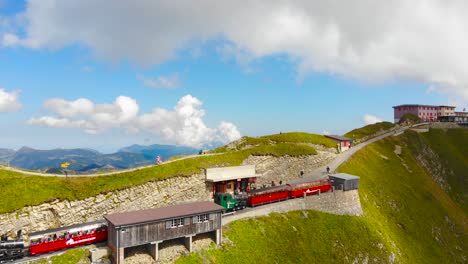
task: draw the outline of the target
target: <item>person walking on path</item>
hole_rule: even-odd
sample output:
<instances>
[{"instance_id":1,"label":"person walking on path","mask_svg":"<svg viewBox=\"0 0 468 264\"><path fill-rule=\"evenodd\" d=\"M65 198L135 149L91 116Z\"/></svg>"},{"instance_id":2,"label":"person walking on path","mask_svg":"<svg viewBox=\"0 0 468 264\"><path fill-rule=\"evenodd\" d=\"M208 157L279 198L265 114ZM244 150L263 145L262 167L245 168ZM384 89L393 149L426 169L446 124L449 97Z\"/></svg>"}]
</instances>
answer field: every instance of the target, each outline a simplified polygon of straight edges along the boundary
<instances>
[{"instance_id":1,"label":"person walking on path","mask_svg":"<svg viewBox=\"0 0 468 264\"><path fill-rule=\"evenodd\" d=\"M326 171L327 169L327 174L331 173L330 172L330 169L327 165Z\"/></svg>"}]
</instances>

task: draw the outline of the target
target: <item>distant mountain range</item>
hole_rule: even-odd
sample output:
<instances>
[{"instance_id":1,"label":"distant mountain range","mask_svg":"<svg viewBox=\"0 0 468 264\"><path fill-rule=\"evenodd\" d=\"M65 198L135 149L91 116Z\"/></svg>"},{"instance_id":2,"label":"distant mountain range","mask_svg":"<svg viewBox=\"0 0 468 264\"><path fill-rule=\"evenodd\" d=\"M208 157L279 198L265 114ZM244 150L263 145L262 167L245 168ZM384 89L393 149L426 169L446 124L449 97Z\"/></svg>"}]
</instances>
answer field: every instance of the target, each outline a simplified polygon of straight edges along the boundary
<instances>
[{"instance_id":1,"label":"distant mountain range","mask_svg":"<svg viewBox=\"0 0 468 264\"><path fill-rule=\"evenodd\" d=\"M183 146L165 145L161 145L155 144L150 146L134 145L122 148L118 152L110 154L103 154L95 150L79 148L75 149L63 149L41 150L34 149L27 147L23 147L17 151L9 149L0 149L0 163L9 163L13 166L26 169L45 171L51 173L63 173L62 169L60 165L65 162L69 162L70 166L66 169L72 173L89 173L119 169L124 169L153 164L156 156L160 155L164 161L172 156L193 154L197 153L198 149Z\"/></svg>"},{"instance_id":2,"label":"distant mountain range","mask_svg":"<svg viewBox=\"0 0 468 264\"><path fill-rule=\"evenodd\" d=\"M8 149L0 148L0 163L8 163L8 162L13 156L15 152L14 150L10 149Z\"/></svg>"}]
</instances>

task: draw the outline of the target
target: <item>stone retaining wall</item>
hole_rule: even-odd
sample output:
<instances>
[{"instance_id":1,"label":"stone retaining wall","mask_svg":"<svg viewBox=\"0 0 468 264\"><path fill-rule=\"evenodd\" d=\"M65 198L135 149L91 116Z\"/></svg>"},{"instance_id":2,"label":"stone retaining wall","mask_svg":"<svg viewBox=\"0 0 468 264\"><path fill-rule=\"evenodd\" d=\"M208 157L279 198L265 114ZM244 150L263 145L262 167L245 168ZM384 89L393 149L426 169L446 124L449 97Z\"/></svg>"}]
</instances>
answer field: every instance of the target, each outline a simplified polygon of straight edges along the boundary
<instances>
[{"instance_id":1,"label":"stone retaining wall","mask_svg":"<svg viewBox=\"0 0 468 264\"><path fill-rule=\"evenodd\" d=\"M279 213L297 210L314 210L341 215L348 215L361 216L363 213L359 197L358 190L343 191L339 190L335 190L334 192L329 192L318 195L311 195L304 198L298 198L277 203L274 203L257 207L254 209L248 209L244 211L240 211L228 216L223 217L223 225L233 221L245 218L261 216L265 216L273 212Z\"/></svg>"}]
</instances>

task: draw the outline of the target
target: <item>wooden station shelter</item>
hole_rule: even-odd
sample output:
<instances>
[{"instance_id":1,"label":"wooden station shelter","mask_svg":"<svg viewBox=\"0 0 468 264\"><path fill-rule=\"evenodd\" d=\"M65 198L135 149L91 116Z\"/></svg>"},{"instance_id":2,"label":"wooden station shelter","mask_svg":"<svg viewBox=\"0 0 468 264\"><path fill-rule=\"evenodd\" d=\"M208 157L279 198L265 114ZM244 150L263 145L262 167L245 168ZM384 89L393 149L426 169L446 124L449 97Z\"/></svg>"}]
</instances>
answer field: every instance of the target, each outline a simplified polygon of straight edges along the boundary
<instances>
[{"instance_id":1,"label":"wooden station shelter","mask_svg":"<svg viewBox=\"0 0 468 264\"><path fill-rule=\"evenodd\" d=\"M198 234L212 232L216 237L215 242L220 245L221 241L222 229L221 215L224 208L212 202L205 201L182 204L168 207L129 212L112 214L104 216L108 224L108 245L111 250L113 263L120 264L124 263L124 258L125 248L146 245L150 253L157 262L158 258L158 250L159 244L166 240L180 238L184 238L187 249L192 252L192 237Z\"/></svg>"},{"instance_id":2,"label":"wooden station shelter","mask_svg":"<svg viewBox=\"0 0 468 264\"><path fill-rule=\"evenodd\" d=\"M205 170L206 180L207 184L212 184L213 195L218 192L225 193L246 192L250 187L250 183L255 183L257 178L261 176L261 174L256 174L255 169L255 165L245 165L243 166L238 166L215 168L209 168Z\"/></svg>"}]
</instances>

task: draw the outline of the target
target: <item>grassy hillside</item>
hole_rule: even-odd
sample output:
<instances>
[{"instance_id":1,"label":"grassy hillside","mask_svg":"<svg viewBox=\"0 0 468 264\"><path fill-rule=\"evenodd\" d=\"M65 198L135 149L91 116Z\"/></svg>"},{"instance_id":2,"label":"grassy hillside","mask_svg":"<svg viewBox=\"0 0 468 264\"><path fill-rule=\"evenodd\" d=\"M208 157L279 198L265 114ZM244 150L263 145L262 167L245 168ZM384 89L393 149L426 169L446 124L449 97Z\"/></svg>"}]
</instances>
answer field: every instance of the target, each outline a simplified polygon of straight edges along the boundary
<instances>
[{"instance_id":1,"label":"grassy hillside","mask_svg":"<svg viewBox=\"0 0 468 264\"><path fill-rule=\"evenodd\" d=\"M31 264L88 264L92 262L89 259L90 253L88 249L82 248L78 248L80 249L72 249L62 254L57 256L53 256L47 259L43 259L35 261L32 261Z\"/></svg>"},{"instance_id":2,"label":"grassy hillside","mask_svg":"<svg viewBox=\"0 0 468 264\"><path fill-rule=\"evenodd\" d=\"M380 122L378 123L372 124L359 128L352 130L345 134L343 135L348 138L358 140L356 139L361 139L367 136L370 136L378 132L388 130L396 126L392 123L388 122Z\"/></svg>"},{"instance_id":3,"label":"grassy hillside","mask_svg":"<svg viewBox=\"0 0 468 264\"><path fill-rule=\"evenodd\" d=\"M412 124L416 123L421 122L421 119L416 115L410 113L406 113L401 118L400 117L399 124Z\"/></svg>"},{"instance_id":4,"label":"grassy hillside","mask_svg":"<svg viewBox=\"0 0 468 264\"><path fill-rule=\"evenodd\" d=\"M413 154L419 161L424 160L425 168L450 196L456 202L468 213L468 129L450 129L446 131L439 129L431 129L429 133L424 133L420 134L414 133L406 133L405 142L408 146Z\"/></svg>"},{"instance_id":5,"label":"grassy hillside","mask_svg":"<svg viewBox=\"0 0 468 264\"><path fill-rule=\"evenodd\" d=\"M361 150L338 170L360 176L360 197L365 216L361 217L341 216L309 211L307 218L303 219L302 212L292 212L283 215L275 214L270 216L233 222L223 231L231 243L225 243L221 249L212 248L180 259L177 263L257 263L260 259L262 263L395 263L466 263L468 257L467 212L460 206L466 204L466 196L461 195L459 203L451 199L468 189L467 182L466 168L468 133L465 129L447 131L435 130L425 134L418 134L410 131L399 137L391 137L373 144ZM433 152L431 159L437 158L446 171L454 171L448 184L452 189L446 193L428 172L417 157L422 148Z\"/></svg>"},{"instance_id":6,"label":"grassy hillside","mask_svg":"<svg viewBox=\"0 0 468 264\"><path fill-rule=\"evenodd\" d=\"M416 158L420 149L430 148L444 141L444 146L439 146L431 150L435 153L453 152L454 157L460 153L466 153L466 142L468 142L468 131L460 129L453 131L432 130L426 134L419 134L409 131L399 138L390 138L372 145L362 150L339 170L361 176L360 198L369 223L380 233L385 234L385 240L394 243L396 252L399 252L399 260L408 263L463 263L467 250L467 211L463 209L434 181L432 177ZM459 187L467 191L466 179L466 171L467 165L465 156L458 159L452 160L452 164L448 164L441 158L440 163L448 170L457 167L464 166L465 170L453 175L463 185ZM401 154L394 153L397 145L401 147Z\"/></svg>"},{"instance_id":7,"label":"grassy hillside","mask_svg":"<svg viewBox=\"0 0 468 264\"><path fill-rule=\"evenodd\" d=\"M336 147L336 143L330 139L322 135L313 134L300 132L289 132L287 133L277 134L259 137L244 137L240 140L239 144L235 145L234 149L229 148L226 146L221 147L210 152L219 153L223 152L241 150L250 147L269 145L294 143L306 143L318 145L321 145L328 148L332 148Z\"/></svg>"},{"instance_id":8,"label":"grassy hillside","mask_svg":"<svg viewBox=\"0 0 468 264\"><path fill-rule=\"evenodd\" d=\"M312 211L295 211L284 214L273 213L269 216L232 222L228 227L223 229L224 234L232 243L225 243L222 249L218 250L213 248L180 259L175 263L339 263L348 262L363 263L366 258L372 263L386 263L390 255L385 246L380 243L379 234L362 218L346 216L338 217L334 215ZM366 238L358 241L358 237Z\"/></svg>"},{"instance_id":9,"label":"grassy hillside","mask_svg":"<svg viewBox=\"0 0 468 264\"><path fill-rule=\"evenodd\" d=\"M160 180L176 176L190 176L201 171L204 168L224 166L234 166L238 165L250 155L270 155L277 156L288 155L292 156L307 155L314 155L318 152L311 146L281 143L276 145L264 145L240 151L226 153L214 156L201 156L197 158L182 160L162 165L130 172L107 176L93 177L78 177L68 178L32 176L4 170L0 170L0 192L3 196L0 200L0 213L10 212L28 205L35 205L55 199L68 200L74 200L83 199L100 194L141 184L150 181Z\"/></svg>"}]
</instances>

